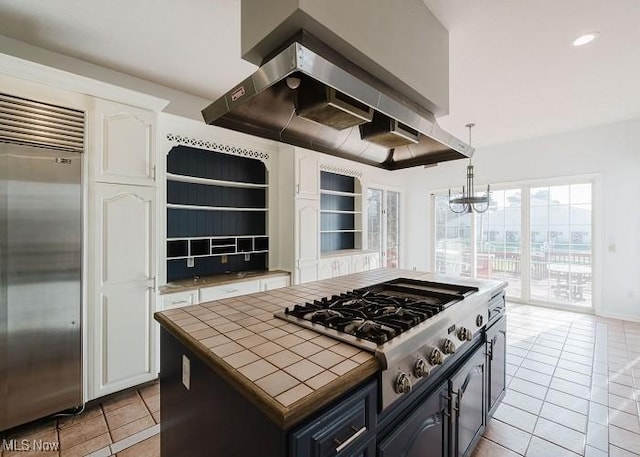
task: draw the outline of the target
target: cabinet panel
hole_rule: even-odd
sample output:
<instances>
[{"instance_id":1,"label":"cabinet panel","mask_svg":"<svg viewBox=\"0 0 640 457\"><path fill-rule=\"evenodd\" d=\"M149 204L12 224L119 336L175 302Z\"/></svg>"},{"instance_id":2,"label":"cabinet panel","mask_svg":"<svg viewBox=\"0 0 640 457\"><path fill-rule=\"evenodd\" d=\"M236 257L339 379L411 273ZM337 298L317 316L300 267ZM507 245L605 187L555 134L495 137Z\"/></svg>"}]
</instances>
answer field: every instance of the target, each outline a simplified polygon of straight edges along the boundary
<instances>
[{"instance_id":1,"label":"cabinet panel","mask_svg":"<svg viewBox=\"0 0 640 457\"><path fill-rule=\"evenodd\" d=\"M357 273L362 272L368 270L368 256L361 254L359 255L353 255L351 258L351 270L350 268L351 273Z\"/></svg>"},{"instance_id":2,"label":"cabinet panel","mask_svg":"<svg viewBox=\"0 0 640 457\"><path fill-rule=\"evenodd\" d=\"M448 382L441 386L427 399L400 425L394 430L392 434L379 444L379 457L396 457L400 456L411 457L443 457L447 455L447 437L448 433L446 417Z\"/></svg>"},{"instance_id":3,"label":"cabinet panel","mask_svg":"<svg viewBox=\"0 0 640 457\"><path fill-rule=\"evenodd\" d=\"M300 284L315 281L319 279L318 274L318 262L314 260L312 261L301 261L297 262L295 270L294 279L295 284Z\"/></svg>"},{"instance_id":4,"label":"cabinet panel","mask_svg":"<svg viewBox=\"0 0 640 457\"><path fill-rule=\"evenodd\" d=\"M331 258L323 259L318 262L318 280L329 279L335 277L335 259Z\"/></svg>"},{"instance_id":5,"label":"cabinet panel","mask_svg":"<svg viewBox=\"0 0 640 457\"><path fill-rule=\"evenodd\" d=\"M200 288L200 302L204 302L223 299L261 291L260 290L260 280L253 281L249 281L205 288Z\"/></svg>"},{"instance_id":6,"label":"cabinet panel","mask_svg":"<svg viewBox=\"0 0 640 457\"><path fill-rule=\"evenodd\" d=\"M488 384L489 392L489 413L491 416L505 392L506 388L506 374L505 370L506 356L506 326L507 316L501 318L487 330L487 338L489 365L489 380Z\"/></svg>"},{"instance_id":7,"label":"cabinet panel","mask_svg":"<svg viewBox=\"0 0 640 457\"><path fill-rule=\"evenodd\" d=\"M180 292L161 296L162 306L161 310L166 310L192 305L199 303L199 290L191 290L193 291Z\"/></svg>"},{"instance_id":8,"label":"cabinet panel","mask_svg":"<svg viewBox=\"0 0 640 457\"><path fill-rule=\"evenodd\" d=\"M471 446L483 431L486 424L485 416L486 386L485 378L486 374L486 353L482 345L469 360L460 368L455 376L450 379L453 405L452 423L453 421L453 455L460 457L465 457L470 454Z\"/></svg>"},{"instance_id":9,"label":"cabinet panel","mask_svg":"<svg viewBox=\"0 0 640 457\"><path fill-rule=\"evenodd\" d=\"M90 188L91 235L93 251L90 256L92 260L92 303L89 307L89 340L93 354L88 363L90 384L88 397L93 399L155 378L154 353L155 332L150 333L152 314L155 308L153 291L155 266L154 245L155 221L154 217L155 199L155 188L148 187L95 183Z\"/></svg>"},{"instance_id":10,"label":"cabinet panel","mask_svg":"<svg viewBox=\"0 0 640 457\"><path fill-rule=\"evenodd\" d=\"M101 318L100 337L103 343L100 384L103 392L119 390L152 377L150 363L151 351L150 330L152 309L151 304L152 289L135 284L109 288L102 293L100 305L100 314Z\"/></svg>"},{"instance_id":11,"label":"cabinet panel","mask_svg":"<svg viewBox=\"0 0 640 457\"><path fill-rule=\"evenodd\" d=\"M109 187L101 187L108 193L100 195L101 221L100 227L102 231L102 283L106 284L148 279L152 276L150 256L152 226L152 216L155 193L135 188L128 189Z\"/></svg>"},{"instance_id":12,"label":"cabinet panel","mask_svg":"<svg viewBox=\"0 0 640 457\"><path fill-rule=\"evenodd\" d=\"M380 254L376 252L376 253L367 254L366 256L366 260L367 270L376 269L376 268L380 268Z\"/></svg>"},{"instance_id":13,"label":"cabinet panel","mask_svg":"<svg viewBox=\"0 0 640 457\"><path fill-rule=\"evenodd\" d=\"M265 291L272 290L280 288L287 287L290 285L290 280L288 276L281 276L279 277L269 278L260 280L260 290Z\"/></svg>"},{"instance_id":14,"label":"cabinet panel","mask_svg":"<svg viewBox=\"0 0 640 457\"><path fill-rule=\"evenodd\" d=\"M316 153L302 150L296 148L295 159L295 171L296 197L301 198L319 199L319 166Z\"/></svg>"},{"instance_id":15,"label":"cabinet panel","mask_svg":"<svg viewBox=\"0 0 640 457\"><path fill-rule=\"evenodd\" d=\"M319 204L317 200L303 200L299 199L295 201L296 215L296 228L295 232L296 248L296 261L309 261L318 259L318 238L319 208Z\"/></svg>"},{"instance_id":16,"label":"cabinet panel","mask_svg":"<svg viewBox=\"0 0 640 457\"><path fill-rule=\"evenodd\" d=\"M376 383L371 383L316 419L292 432L290 442L290 455L312 457L355 456L373 456L369 451L374 434L376 406Z\"/></svg>"},{"instance_id":17,"label":"cabinet panel","mask_svg":"<svg viewBox=\"0 0 640 457\"><path fill-rule=\"evenodd\" d=\"M96 107L95 120L97 133L95 137L99 143L94 145L97 156L93 163L93 177L95 181L128 184L154 186L155 152L154 142L156 115L152 112L103 100L96 100Z\"/></svg>"},{"instance_id":18,"label":"cabinet panel","mask_svg":"<svg viewBox=\"0 0 640 457\"><path fill-rule=\"evenodd\" d=\"M346 275L351 273L351 256L342 256L335 259L335 271L334 276L339 276Z\"/></svg>"}]
</instances>

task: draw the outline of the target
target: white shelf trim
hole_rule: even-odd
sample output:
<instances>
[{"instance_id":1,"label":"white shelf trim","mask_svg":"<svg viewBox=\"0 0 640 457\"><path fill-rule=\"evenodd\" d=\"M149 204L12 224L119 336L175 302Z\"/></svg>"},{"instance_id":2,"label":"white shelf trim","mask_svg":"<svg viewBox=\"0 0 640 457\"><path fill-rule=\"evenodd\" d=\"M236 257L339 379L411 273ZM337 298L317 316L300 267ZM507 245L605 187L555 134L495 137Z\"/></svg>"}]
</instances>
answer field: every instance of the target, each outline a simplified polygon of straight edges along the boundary
<instances>
[{"instance_id":1,"label":"white shelf trim","mask_svg":"<svg viewBox=\"0 0 640 457\"><path fill-rule=\"evenodd\" d=\"M356 193L337 191L324 189L320 189L320 194L333 195L344 196L353 197L357 197L362 196L362 193Z\"/></svg>"},{"instance_id":2,"label":"white shelf trim","mask_svg":"<svg viewBox=\"0 0 640 457\"><path fill-rule=\"evenodd\" d=\"M359 233L363 231L361 230L349 229L351 230L336 230L320 231L321 234L326 233Z\"/></svg>"},{"instance_id":3,"label":"white shelf trim","mask_svg":"<svg viewBox=\"0 0 640 457\"><path fill-rule=\"evenodd\" d=\"M354 211L334 210L322 210L319 212L324 213L344 214L362 214L362 211Z\"/></svg>"},{"instance_id":4,"label":"white shelf trim","mask_svg":"<svg viewBox=\"0 0 640 457\"><path fill-rule=\"evenodd\" d=\"M173 181L200 184L224 187L249 188L260 188L264 189L268 188L268 184L261 184L231 181L220 180L182 175L170 173L166 173L167 181Z\"/></svg>"},{"instance_id":5,"label":"white shelf trim","mask_svg":"<svg viewBox=\"0 0 640 457\"><path fill-rule=\"evenodd\" d=\"M198 210L209 211L246 211L263 212L267 212L269 208L261 208L239 207L223 207L203 206L195 205L173 204L167 204L167 208L170 209Z\"/></svg>"},{"instance_id":6,"label":"white shelf trim","mask_svg":"<svg viewBox=\"0 0 640 457\"><path fill-rule=\"evenodd\" d=\"M211 236L191 237L177 237L167 238L166 241L174 241L207 240L227 239L248 238L268 238L268 235L234 235L224 236L219 235L215 236Z\"/></svg>"},{"instance_id":7,"label":"white shelf trim","mask_svg":"<svg viewBox=\"0 0 640 457\"><path fill-rule=\"evenodd\" d=\"M208 257L230 255L240 255L251 254L268 253L268 250L261 250L257 251L242 251L225 253L215 254L194 255L190 256L171 257L167 257L167 260L178 260L190 258L197 258Z\"/></svg>"}]
</instances>

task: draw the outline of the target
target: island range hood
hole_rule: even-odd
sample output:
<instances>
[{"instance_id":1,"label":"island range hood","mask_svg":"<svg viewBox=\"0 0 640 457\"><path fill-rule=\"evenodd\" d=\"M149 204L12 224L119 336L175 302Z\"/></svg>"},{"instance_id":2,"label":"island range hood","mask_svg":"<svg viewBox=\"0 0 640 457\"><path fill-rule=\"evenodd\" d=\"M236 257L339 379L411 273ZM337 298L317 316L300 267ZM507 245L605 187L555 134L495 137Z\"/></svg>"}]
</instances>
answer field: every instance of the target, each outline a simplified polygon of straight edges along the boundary
<instances>
[{"instance_id":1,"label":"island range hood","mask_svg":"<svg viewBox=\"0 0 640 457\"><path fill-rule=\"evenodd\" d=\"M351 62L308 33L301 31L271 55L265 58L258 70L201 112L206 123L282 142L390 170L419 166L427 166L446 161L471 157L473 148L441 129L430 111Z\"/></svg>"}]
</instances>

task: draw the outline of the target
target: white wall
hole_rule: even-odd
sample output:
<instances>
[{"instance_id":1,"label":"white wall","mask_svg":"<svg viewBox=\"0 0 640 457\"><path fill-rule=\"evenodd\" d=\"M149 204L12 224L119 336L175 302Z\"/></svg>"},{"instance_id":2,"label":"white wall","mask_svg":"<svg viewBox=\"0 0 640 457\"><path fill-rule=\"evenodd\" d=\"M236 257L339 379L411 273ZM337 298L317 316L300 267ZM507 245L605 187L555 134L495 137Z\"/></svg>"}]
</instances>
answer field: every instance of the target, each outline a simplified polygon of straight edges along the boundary
<instances>
[{"instance_id":1,"label":"white wall","mask_svg":"<svg viewBox=\"0 0 640 457\"><path fill-rule=\"evenodd\" d=\"M473 159L478 187L494 184L578 175L597 175L594 206L596 226L601 231L594 233L596 295L594 299L597 313L606 316L640 320L640 167L640 119L637 119L578 131L478 149ZM464 182L466 161L457 161L426 169L415 169L409 192L409 203L412 209L407 235L413 248L408 252L408 264L419 269L430 269L431 263L432 228L430 192L450 188L458 189Z\"/></svg>"}]
</instances>

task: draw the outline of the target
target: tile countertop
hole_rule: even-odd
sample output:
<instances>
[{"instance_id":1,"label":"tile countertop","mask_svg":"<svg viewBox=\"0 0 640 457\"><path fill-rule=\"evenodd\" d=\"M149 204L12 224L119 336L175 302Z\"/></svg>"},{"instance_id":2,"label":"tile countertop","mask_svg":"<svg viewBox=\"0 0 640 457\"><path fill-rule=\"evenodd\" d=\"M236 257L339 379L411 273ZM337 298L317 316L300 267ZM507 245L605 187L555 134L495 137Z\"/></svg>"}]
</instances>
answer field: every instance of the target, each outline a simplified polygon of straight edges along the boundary
<instances>
[{"instance_id":1,"label":"tile countertop","mask_svg":"<svg viewBox=\"0 0 640 457\"><path fill-rule=\"evenodd\" d=\"M255 280L279 276L290 276L289 272L282 270L260 270L236 273L238 272L208 276L178 280L167 284L159 288L160 295L186 291L202 288Z\"/></svg>"},{"instance_id":2,"label":"tile countertop","mask_svg":"<svg viewBox=\"0 0 640 457\"><path fill-rule=\"evenodd\" d=\"M163 327L256 405L284 430L295 424L362 382L379 370L378 362L371 353L277 318L272 315L288 306L401 277L440 280L477 285L477 281L462 281L458 278L436 277L422 272L383 268L331 279L174 309L154 314L155 318Z\"/></svg>"}]
</instances>

